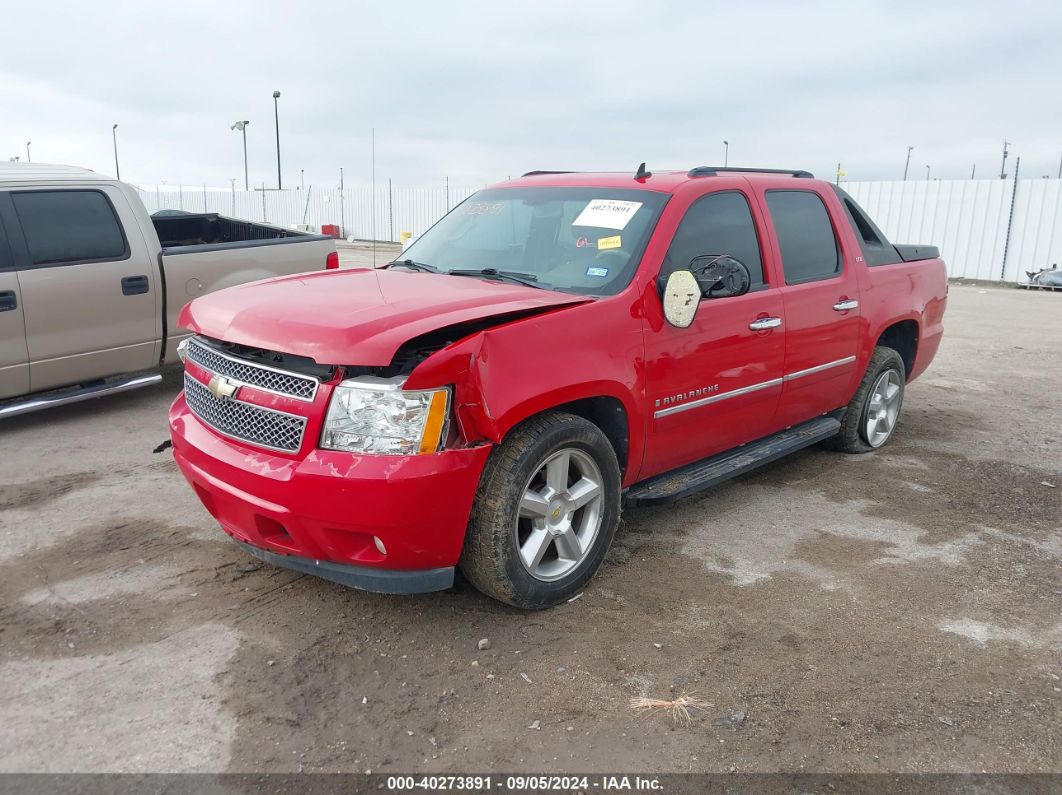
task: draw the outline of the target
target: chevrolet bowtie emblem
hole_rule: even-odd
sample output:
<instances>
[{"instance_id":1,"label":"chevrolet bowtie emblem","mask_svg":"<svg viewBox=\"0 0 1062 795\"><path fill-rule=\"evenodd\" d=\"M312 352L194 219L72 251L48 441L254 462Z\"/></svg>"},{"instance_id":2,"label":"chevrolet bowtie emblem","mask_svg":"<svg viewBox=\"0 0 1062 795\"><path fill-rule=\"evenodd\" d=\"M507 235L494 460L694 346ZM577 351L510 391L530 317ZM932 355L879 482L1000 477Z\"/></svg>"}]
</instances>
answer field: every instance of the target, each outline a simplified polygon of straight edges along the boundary
<instances>
[{"instance_id":1,"label":"chevrolet bowtie emblem","mask_svg":"<svg viewBox=\"0 0 1062 795\"><path fill-rule=\"evenodd\" d=\"M215 375L211 379L208 385L208 390L218 399L224 401L234 398L240 386L221 375Z\"/></svg>"}]
</instances>

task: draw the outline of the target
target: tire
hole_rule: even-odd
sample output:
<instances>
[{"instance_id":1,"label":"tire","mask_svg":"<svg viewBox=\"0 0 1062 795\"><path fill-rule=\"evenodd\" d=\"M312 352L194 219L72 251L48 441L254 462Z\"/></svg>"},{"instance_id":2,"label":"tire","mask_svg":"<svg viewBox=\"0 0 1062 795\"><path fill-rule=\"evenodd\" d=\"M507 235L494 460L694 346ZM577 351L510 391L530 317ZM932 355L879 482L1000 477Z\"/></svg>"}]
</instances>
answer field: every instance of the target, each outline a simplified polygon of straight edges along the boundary
<instances>
[{"instance_id":1,"label":"tire","mask_svg":"<svg viewBox=\"0 0 1062 795\"><path fill-rule=\"evenodd\" d=\"M550 412L531 418L513 430L492 453L484 469L474 503L459 565L465 577L482 593L519 608L533 610L547 608L575 596L600 567L615 534L620 514L620 472L615 450L599 428L581 417L561 412ZM563 481L564 491L556 488Z\"/></svg>"},{"instance_id":2,"label":"tire","mask_svg":"<svg viewBox=\"0 0 1062 795\"><path fill-rule=\"evenodd\" d=\"M897 425L902 406L906 382L906 371L903 361L898 352L891 348L879 346L875 349L863 378L843 417L840 430L837 435L822 444L829 449L847 453L866 453L882 447L891 439ZM886 411L885 419L879 422L875 434L868 430L871 412ZM898 386L895 397L883 403L875 397L884 384L886 391Z\"/></svg>"}]
</instances>

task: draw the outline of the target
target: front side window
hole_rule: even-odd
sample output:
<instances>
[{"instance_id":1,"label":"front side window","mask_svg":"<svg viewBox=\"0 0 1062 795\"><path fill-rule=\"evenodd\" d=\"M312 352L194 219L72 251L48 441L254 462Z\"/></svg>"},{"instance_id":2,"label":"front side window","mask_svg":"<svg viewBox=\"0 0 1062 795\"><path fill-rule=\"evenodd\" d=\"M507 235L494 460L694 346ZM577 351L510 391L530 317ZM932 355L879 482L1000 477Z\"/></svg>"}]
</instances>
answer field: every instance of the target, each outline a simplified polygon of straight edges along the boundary
<instances>
[{"instance_id":1,"label":"front side window","mask_svg":"<svg viewBox=\"0 0 1062 795\"><path fill-rule=\"evenodd\" d=\"M533 276L536 286L589 295L609 295L621 291L630 281L668 195L652 191L574 187L492 188L472 195L421 236L399 257L427 265L441 272L492 269Z\"/></svg>"},{"instance_id":2,"label":"front side window","mask_svg":"<svg viewBox=\"0 0 1062 795\"><path fill-rule=\"evenodd\" d=\"M838 245L827 210L822 200L816 193L808 191L767 191L766 198L772 221L778 241L786 284L794 284L832 277L840 272L840 254Z\"/></svg>"},{"instance_id":3,"label":"front side window","mask_svg":"<svg viewBox=\"0 0 1062 795\"><path fill-rule=\"evenodd\" d=\"M727 255L744 263L750 271L752 289L765 284L758 235L747 199L739 192L713 193L697 200L685 214L669 247L662 270L664 279L673 271L688 267L693 259L700 256Z\"/></svg>"},{"instance_id":4,"label":"front side window","mask_svg":"<svg viewBox=\"0 0 1062 795\"><path fill-rule=\"evenodd\" d=\"M95 190L54 190L50 191L15 191L11 194L33 265L45 265L100 260L119 260L128 256L128 246L111 204L101 191Z\"/></svg>"}]
</instances>

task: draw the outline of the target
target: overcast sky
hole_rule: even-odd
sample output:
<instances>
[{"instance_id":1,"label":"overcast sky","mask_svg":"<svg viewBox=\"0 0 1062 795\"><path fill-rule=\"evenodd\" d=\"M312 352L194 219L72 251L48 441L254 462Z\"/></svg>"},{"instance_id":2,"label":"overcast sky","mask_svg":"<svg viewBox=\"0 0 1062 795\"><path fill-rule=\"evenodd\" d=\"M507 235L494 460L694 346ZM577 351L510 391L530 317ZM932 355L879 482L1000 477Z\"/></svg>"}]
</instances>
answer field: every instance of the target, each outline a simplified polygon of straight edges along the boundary
<instances>
[{"instance_id":1,"label":"overcast sky","mask_svg":"<svg viewBox=\"0 0 1062 795\"><path fill-rule=\"evenodd\" d=\"M285 187L295 187L304 168L306 184L335 187L341 165L351 185L370 176L370 128L376 127L376 178L402 184L478 185L537 168L633 171L642 159L653 169L721 163L729 139L731 165L806 168L831 179L839 160L850 180L902 178L907 145L914 145L910 177L956 178L998 176L1003 138L1013 142L1008 171L1020 154L1022 177L1057 176L1062 148L1062 4L1055 2L707 2L404 2L85 2L0 0L0 158L24 156L28 139L34 161L71 163L114 174L111 127L116 122L121 175L127 182L226 185L233 176L242 183L242 143L230 123L247 118L251 183L276 186L276 162L272 92L279 89L281 154Z\"/></svg>"}]
</instances>

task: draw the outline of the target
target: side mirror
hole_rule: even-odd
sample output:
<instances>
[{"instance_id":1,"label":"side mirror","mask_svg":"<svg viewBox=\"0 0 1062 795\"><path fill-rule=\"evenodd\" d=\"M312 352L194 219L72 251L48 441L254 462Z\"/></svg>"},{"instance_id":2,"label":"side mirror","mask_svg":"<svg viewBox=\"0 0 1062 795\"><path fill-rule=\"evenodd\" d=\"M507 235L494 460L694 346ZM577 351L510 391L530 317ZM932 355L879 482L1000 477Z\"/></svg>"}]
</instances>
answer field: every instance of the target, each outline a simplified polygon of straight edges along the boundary
<instances>
[{"instance_id":1,"label":"side mirror","mask_svg":"<svg viewBox=\"0 0 1062 795\"><path fill-rule=\"evenodd\" d=\"M739 296L748 292L751 286L751 274L749 268L742 262L727 255L696 256L691 262L689 269L700 286L703 296L707 298L715 298Z\"/></svg>"},{"instance_id":2,"label":"side mirror","mask_svg":"<svg viewBox=\"0 0 1062 795\"><path fill-rule=\"evenodd\" d=\"M679 328L687 328L692 324L698 309L702 293L701 287L692 273L688 270L676 270L669 275L663 289L662 299L664 315L668 323Z\"/></svg>"}]
</instances>

